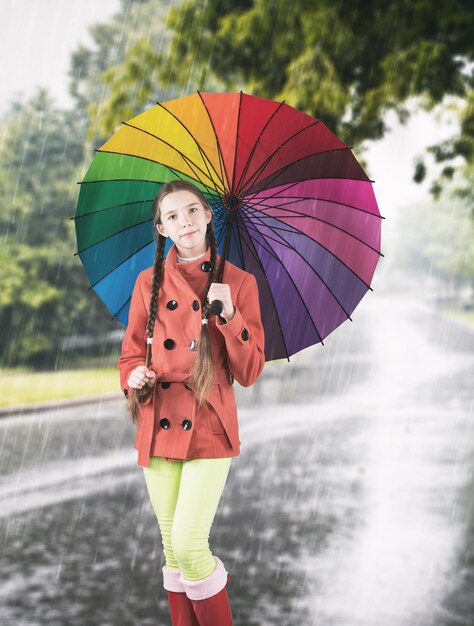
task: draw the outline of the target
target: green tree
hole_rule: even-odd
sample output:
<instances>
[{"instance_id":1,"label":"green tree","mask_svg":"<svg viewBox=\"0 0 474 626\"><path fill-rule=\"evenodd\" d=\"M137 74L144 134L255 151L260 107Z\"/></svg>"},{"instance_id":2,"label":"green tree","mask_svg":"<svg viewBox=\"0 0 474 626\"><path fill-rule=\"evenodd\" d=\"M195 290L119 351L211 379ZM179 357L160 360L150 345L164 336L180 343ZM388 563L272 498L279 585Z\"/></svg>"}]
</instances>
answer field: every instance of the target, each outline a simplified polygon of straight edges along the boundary
<instances>
[{"instance_id":1,"label":"green tree","mask_svg":"<svg viewBox=\"0 0 474 626\"><path fill-rule=\"evenodd\" d=\"M154 104L156 99L166 100L179 95L180 91L173 84L164 89L157 81L156 67L163 49L168 46L171 34L165 25L170 6L177 4L180 0L121 0L120 10L106 23L93 25L89 30L93 43L92 47L80 44L72 54L69 74L70 80L70 93L74 100L76 113L89 122L87 136L90 143L99 146L112 131L124 121L138 113L141 109Z\"/></svg>"},{"instance_id":2,"label":"green tree","mask_svg":"<svg viewBox=\"0 0 474 626\"><path fill-rule=\"evenodd\" d=\"M71 217L74 212L84 154L85 123L71 112L58 110L45 92L41 90L31 99L23 103L13 103L0 125L2 156L0 168L0 235L2 243L0 250L0 320L2 331L0 361L3 366L25 364L50 366L55 362L63 337L92 330L98 333L110 326L110 316L98 298L87 290L88 283L79 259L74 253L76 249L74 227Z\"/></svg>"}]
</instances>

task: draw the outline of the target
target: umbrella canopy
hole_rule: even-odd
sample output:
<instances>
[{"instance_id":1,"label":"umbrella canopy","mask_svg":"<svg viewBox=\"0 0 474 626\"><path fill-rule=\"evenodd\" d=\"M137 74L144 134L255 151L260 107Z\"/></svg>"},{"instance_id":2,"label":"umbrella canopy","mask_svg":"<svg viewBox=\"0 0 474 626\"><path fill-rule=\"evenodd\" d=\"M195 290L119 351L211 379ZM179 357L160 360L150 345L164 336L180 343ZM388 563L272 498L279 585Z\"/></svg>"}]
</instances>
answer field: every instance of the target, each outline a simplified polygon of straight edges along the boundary
<instances>
[{"instance_id":1,"label":"umbrella canopy","mask_svg":"<svg viewBox=\"0 0 474 626\"><path fill-rule=\"evenodd\" d=\"M164 102L125 122L96 153L81 185L75 216L77 249L91 285L115 318L126 325L132 290L138 273L153 264L156 246L152 210L152 200L163 184L177 178L193 182L202 190L213 208L215 232L221 256L254 275L258 282L265 335L266 361L289 356L321 341L348 318L369 288L380 255L381 218L371 182L348 147L320 121L283 103L240 93L199 93ZM168 240L165 255L172 244Z\"/></svg>"}]
</instances>

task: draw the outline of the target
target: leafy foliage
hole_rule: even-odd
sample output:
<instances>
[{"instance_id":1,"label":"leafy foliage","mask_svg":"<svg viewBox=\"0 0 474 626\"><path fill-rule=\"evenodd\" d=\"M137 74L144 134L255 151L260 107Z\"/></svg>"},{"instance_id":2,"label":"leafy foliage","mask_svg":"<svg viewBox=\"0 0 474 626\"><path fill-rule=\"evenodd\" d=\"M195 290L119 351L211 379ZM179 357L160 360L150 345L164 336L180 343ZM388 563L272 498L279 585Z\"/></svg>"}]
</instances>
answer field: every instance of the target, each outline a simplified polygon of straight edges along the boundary
<instances>
[{"instance_id":1,"label":"leafy foliage","mask_svg":"<svg viewBox=\"0 0 474 626\"><path fill-rule=\"evenodd\" d=\"M472 118L474 9L468 0L444 0L434 3L423 0L355 0L349 3L338 0L294 0L290 3L270 0L186 0L170 9L165 25L172 34L169 45L162 45L170 37L165 31L156 39L147 32L135 30L135 44L127 50L122 61L99 77L109 90L108 100L103 105L106 112L101 129L106 135L133 111L137 112L147 105L155 86L184 88L188 94L197 89L205 91L242 89L259 96L282 100L320 119L349 145L360 147L364 141L381 139L387 131L383 116L391 108L403 123L411 116L406 101L414 98L420 108L431 110L449 97L461 99L460 134L430 149L436 163L446 164L432 186L432 193L439 195L444 181L451 178L454 169L472 162L474 129ZM429 170L422 157L414 173L414 179L421 183ZM90 123L94 124L96 109L90 109Z\"/></svg>"},{"instance_id":2,"label":"leafy foliage","mask_svg":"<svg viewBox=\"0 0 474 626\"><path fill-rule=\"evenodd\" d=\"M22 363L52 365L64 336L93 329L97 333L109 327L110 317L97 297L87 290L88 283L78 257L73 255L75 248L74 224L70 219L74 212L84 152L85 125L73 113L58 110L44 91L40 90L31 100L24 103L13 103L0 128L2 143L2 157L0 169L0 235L2 243L0 250L0 322L2 330L1 361L3 366Z\"/></svg>"}]
</instances>

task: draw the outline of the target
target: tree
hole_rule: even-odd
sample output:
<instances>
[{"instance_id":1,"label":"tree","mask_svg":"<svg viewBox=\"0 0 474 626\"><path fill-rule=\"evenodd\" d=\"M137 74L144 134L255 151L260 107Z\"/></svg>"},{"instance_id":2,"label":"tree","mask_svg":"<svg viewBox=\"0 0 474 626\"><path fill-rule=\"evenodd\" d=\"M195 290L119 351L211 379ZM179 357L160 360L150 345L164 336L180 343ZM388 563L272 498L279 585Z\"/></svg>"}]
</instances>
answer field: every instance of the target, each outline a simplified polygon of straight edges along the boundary
<instances>
[{"instance_id":1,"label":"tree","mask_svg":"<svg viewBox=\"0 0 474 626\"><path fill-rule=\"evenodd\" d=\"M78 189L76 182L80 177L84 155L85 120L81 122L73 113L57 110L45 91L41 90L32 98L24 103L14 102L0 125L2 156L0 168L0 235L3 243L0 249L0 319L2 334L0 357L3 367L19 364L50 365L54 362L64 336L94 330L97 334L109 328L111 318L98 298L87 291L88 283L78 257L74 256L75 246L74 224L70 219L74 212Z\"/></svg>"},{"instance_id":2,"label":"tree","mask_svg":"<svg viewBox=\"0 0 474 626\"><path fill-rule=\"evenodd\" d=\"M185 87L188 94L193 90L242 89L260 96L287 102L320 119L346 142L360 149L364 141L381 139L388 130L382 118L392 108L403 123L411 116L406 101L416 97L418 106L430 111L451 95L461 102L459 135L430 148L436 162L445 164L439 176L432 184L432 193L438 197L444 181L451 178L459 160L468 165L474 161L473 80L472 74L474 10L468 0L444 0L434 3L423 0L353 1L349 3L338 0L295 0L290 3L267 0L186 0L170 10L166 24L172 34L169 46L164 51L144 32L127 51L122 63L100 77L110 89L110 98L102 105L108 112L102 131L107 134L133 111L138 112L147 102L155 85ZM427 168L424 158L419 160L413 178L420 182L426 177Z\"/></svg>"},{"instance_id":3,"label":"tree","mask_svg":"<svg viewBox=\"0 0 474 626\"><path fill-rule=\"evenodd\" d=\"M94 44L91 48L81 44L72 54L69 74L70 80L70 92L75 102L75 109L80 118L88 120L87 138L92 145L100 146L108 135L123 121L137 114L141 108L153 104L157 98L168 99L177 96L178 92L174 86L164 90L157 81L156 67L161 49L167 46L171 35L164 26L170 6L176 4L180 0L121 0L120 10L106 23L93 25L89 31Z\"/></svg>"}]
</instances>

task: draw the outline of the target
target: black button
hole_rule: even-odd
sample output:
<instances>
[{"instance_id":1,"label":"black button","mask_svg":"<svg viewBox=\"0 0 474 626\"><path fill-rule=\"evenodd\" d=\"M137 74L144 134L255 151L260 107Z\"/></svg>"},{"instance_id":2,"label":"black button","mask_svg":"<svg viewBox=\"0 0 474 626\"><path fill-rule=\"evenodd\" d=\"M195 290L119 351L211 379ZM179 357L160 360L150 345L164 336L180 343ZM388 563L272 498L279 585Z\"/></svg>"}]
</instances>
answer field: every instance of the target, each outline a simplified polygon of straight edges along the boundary
<instances>
[{"instance_id":1,"label":"black button","mask_svg":"<svg viewBox=\"0 0 474 626\"><path fill-rule=\"evenodd\" d=\"M170 300L167 304L167 308L170 310L175 310L178 306L178 302L175 300Z\"/></svg>"},{"instance_id":2,"label":"black button","mask_svg":"<svg viewBox=\"0 0 474 626\"><path fill-rule=\"evenodd\" d=\"M170 421L166 418L162 418L159 423L160 423L160 427L164 429L168 429L170 426Z\"/></svg>"},{"instance_id":3,"label":"black button","mask_svg":"<svg viewBox=\"0 0 474 626\"><path fill-rule=\"evenodd\" d=\"M175 342L173 339L169 338L164 341L164 347L169 350L173 349L175 346Z\"/></svg>"},{"instance_id":4,"label":"black button","mask_svg":"<svg viewBox=\"0 0 474 626\"><path fill-rule=\"evenodd\" d=\"M198 300L194 300L192 304L192 307L194 311L198 311L200 307L199 302Z\"/></svg>"},{"instance_id":5,"label":"black button","mask_svg":"<svg viewBox=\"0 0 474 626\"><path fill-rule=\"evenodd\" d=\"M162 382L161 385L162 388L165 389L169 388L170 384L169 382Z\"/></svg>"},{"instance_id":6,"label":"black button","mask_svg":"<svg viewBox=\"0 0 474 626\"><path fill-rule=\"evenodd\" d=\"M127 399L128 396L128 392L127 389L124 389L123 391L124 395Z\"/></svg>"},{"instance_id":7,"label":"black button","mask_svg":"<svg viewBox=\"0 0 474 626\"><path fill-rule=\"evenodd\" d=\"M241 333L241 336L244 341L247 341L249 338L249 331L245 328L244 328Z\"/></svg>"},{"instance_id":8,"label":"black button","mask_svg":"<svg viewBox=\"0 0 474 626\"><path fill-rule=\"evenodd\" d=\"M212 269L212 264L210 261L206 261L202 263L201 266L202 271L206 272L210 272Z\"/></svg>"},{"instance_id":9,"label":"black button","mask_svg":"<svg viewBox=\"0 0 474 626\"><path fill-rule=\"evenodd\" d=\"M184 430L187 430L191 429L192 425L192 421L188 419L184 419L182 423L182 426Z\"/></svg>"}]
</instances>

